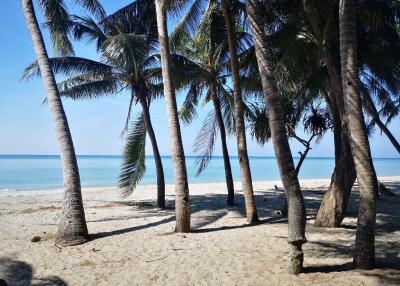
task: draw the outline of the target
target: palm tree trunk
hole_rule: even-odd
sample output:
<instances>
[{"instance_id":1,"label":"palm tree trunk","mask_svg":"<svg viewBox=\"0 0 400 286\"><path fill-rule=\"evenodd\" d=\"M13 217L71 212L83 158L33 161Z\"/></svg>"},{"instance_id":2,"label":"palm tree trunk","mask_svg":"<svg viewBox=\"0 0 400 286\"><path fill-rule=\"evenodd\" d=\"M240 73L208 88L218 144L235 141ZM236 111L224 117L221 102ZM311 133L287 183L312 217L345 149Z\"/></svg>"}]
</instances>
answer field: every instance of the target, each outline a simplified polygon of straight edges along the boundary
<instances>
[{"instance_id":1,"label":"palm tree trunk","mask_svg":"<svg viewBox=\"0 0 400 286\"><path fill-rule=\"evenodd\" d=\"M356 174L350 150L349 138L347 136L347 132L342 132L340 114L337 110L336 103L330 109L332 110L335 142L335 168L331 178L331 182L328 190L325 195L315 218L314 225L320 227L338 227L342 222L345 216L346 210L350 196L352 187L356 178Z\"/></svg>"},{"instance_id":2,"label":"palm tree trunk","mask_svg":"<svg viewBox=\"0 0 400 286\"><path fill-rule=\"evenodd\" d=\"M146 130L151 142L153 151L153 155L155 162L157 177L157 204L159 208L164 209L165 207L165 184L163 168L162 161L159 151L157 142L154 130L151 121L150 113L148 104L146 100L146 94L138 94L138 95L143 112Z\"/></svg>"},{"instance_id":3,"label":"palm tree trunk","mask_svg":"<svg viewBox=\"0 0 400 286\"><path fill-rule=\"evenodd\" d=\"M306 212L303 197L295 170L293 159L282 114L281 98L280 98L275 77L272 73L272 67L269 57L269 51L264 30L264 25L262 15L262 9L257 0L247 0L246 7L255 45L256 55L261 78L264 95L266 100L272 139L281 177L285 190L288 203L288 232L289 254L288 272L296 274L303 272L303 263L304 257L302 249L302 245L306 242L305 232L306 220Z\"/></svg>"},{"instance_id":4,"label":"palm tree trunk","mask_svg":"<svg viewBox=\"0 0 400 286\"><path fill-rule=\"evenodd\" d=\"M356 21L356 4L354 0L340 0L339 16L340 38L340 45L342 84L344 96L345 108L349 124L349 130L351 141L352 152L354 160L359 188L360 203L357 224L355 247L354 262L356 268L367 269L372 269L375 265L375 235L376 213L376 197L378 186L376 175L372 160L368 137L364 120L363 115L361 99L359 93L357 55Z\"/></svg>"},{"instance_id":5,"label":"palm tree trunk","mask_svg":"<svg viewBox=\"0 0 400 286\"><path fill-rule=\"evenodd\" d=\"M229 154L226 141L226 133L222 114L221 109L220 102L217 96L217 92L216 83L212 82L210 86L210 90L211 96L213 103L217 121L220 132L224 165L226 179L227 191L228 189L227 204L228 206L232 206L234 203L234 186L232 174L230 161Z\"/></svg>"},{"instance_id":6,"label":"palm tree trunk","mask_svg":"<svg viewBox=\"0 0 400 286\"><path fill-rule=\"evenodd\" d=\"M231 70L233 85L235 112L235 123L237 143L238 153L240 166L242 186L245 199L247 221L250 223L256 223L259 221L253 190L252 180L249 160L247 150L246 134L245 131L243 104L242 100L239 73L239 66L237 54L236 38L234 31L235 30L231 13L230 7L226 0L222 0L222 10L225 20L227 30L231 61Z\"/></svg>"},{"instance_id":7,"label":"palm tree trunk","mask_svg":"<svg viewBox=\"0 0 400 286\"><path fill-rule=\"evenodd\" d=\"M300 157L299 161L295 168L296 176L298 176L302 165L304 161L307 156L309 151L310 151L311 147L310 148L310 143L308 142L309 143L305 146L306 148L303 152L299 152L301 156Z\"/></svg>"},{"instance_id":8,"label":"palm tree trunk","mask_svg":"<svg viewBox=\"0 0 400 286\"><path fill-rule=\"evenodd\" d=\"M155 0L157 24L160 47L161 60L164 91L164 95L166 103L172 153L174 167L175 185L175 199L176 221L176 232L190 232L190 221L191 211L189 199L189 190L187 172L184 152L181 134L174 86L173 86L169 45L166 13L163 8L161 0Z\"/></svg>"},{"instance_id":9,"label":"palm tree trunk","mask_svg":"<svg viewBox=\"0 0 400 286\"><path fill-rule=\"evenodd\" d=\"M345 113L341 77L339 65L332 54L331 39L324 39L323 34L323 26L320 14L313 0L303 0L303 4L304 10L312 28L314 35L318 42L322 43L326 43L325 54L326 66L331 89L329 94L330 102L329 106L333 115L335 146L335 168L331 178L331 184L323 199L315 220L315 226L326 227L338 227L344 219L345 213L353 184L356 178L356 174L351 151L347 120Z\"/></svg>"},{"instance_id":10,"label":"palm tree trunk","mask_svg":"<svg viewBox=\"0 0 400 286\"><path fill-rule=\"evenodd\" d=\"M56 241L56 244L63 246L82 244L88 240L88 233L83 205L79 172L74 147L67 120L53 72L50 65L48 56L41 31L36 17L32 0L22 0L22 7L27 25L32 38L37 59L46 92L48 105L54 122L57 139L59 145L63 172L64 186L64 193L62 203L62 211L60 219Z\"/></svg>"}]
</instances>

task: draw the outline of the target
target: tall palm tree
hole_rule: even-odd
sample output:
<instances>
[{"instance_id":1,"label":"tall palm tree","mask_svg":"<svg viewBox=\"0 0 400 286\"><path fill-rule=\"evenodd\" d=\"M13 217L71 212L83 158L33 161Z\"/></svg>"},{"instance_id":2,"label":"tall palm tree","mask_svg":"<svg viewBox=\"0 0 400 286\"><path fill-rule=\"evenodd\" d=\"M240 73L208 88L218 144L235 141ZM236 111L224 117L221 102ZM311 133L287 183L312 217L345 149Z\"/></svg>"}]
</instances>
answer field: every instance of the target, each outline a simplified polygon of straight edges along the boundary
<instances>
[{"instance_id":1,"label":"tall palm tree","mask_svg":"<svg viewBox=\"0 0 400 286\"><path fill-rule=\"evenodd\" d=\"M355 268L367 269L371 269L375 267L375 235L376 213L376 196L378 187L376 175L373 164L362 108L361 98L359 92L359 80L358 75L357 52L356 19L356 4L354 0L340 0L339 14L340 32L340 51L342 83L346 114L348 119L352 151L356 170L359 189L360 203L357 224L354 260Z\"/></svg>"},{"instance_id":2,"label":"tall palm tree","mask_svg":"<svg viewBox=\"0 0 400 286\"><path fill-rule=\"evenodd\" d=\"M123 17L127 9L134 11L141 11L137 7L143 7L138 1L105 18L98 25L92 18L84 18L75 16L75 21L72 26L76 39L86 38L97 41L98 50L101 55L102 62L70 56L51 58L50 63L55 73L67 76L66 80L60 83L61 95L75 100L96 99L102 96L115 94L127 89L131 96L127 122L124 130L128 126L133 104L140 104L142 112L130 130L125 148L119 183L124 197L130 195L142 178L145 172L145 142L147 133L151 142L157 175L157 205L161 208L165 208L165 182L162 162L154 130L151 122L150 109L150 102L162 94L162 83L160 82L161 70L158 64L158 57L152 53L152 45L155 40L151 33L156 34L155 18L149 18L144 24L141 13L154 11L154 7L145 7L143 12L135 13L131 12L128 17ZM36 64L32 64L25 70L25 78L41 74ZM153 30L148 27L153 26ZM142 30L146 26L146 31ZM144 31L146 36L142 35Z\"/></svg>"},{"instance_id":3,"label":"tall palm tree","mask_svg":"<svg viewBox=\"0 0 400 286\"><path fill-rule=\"evenodd\" d=\"M157 37L154 1L140 0L134 2L103 18L98 25L93 21L89 19L78 18L78 22L73 27L77 38L86 38L91 41L96 39L99 50L109 67L115 73L105 73L102 78L111 85L119 85L131 91L131 97L126 128L128 123L133 103L139 103L142 109L142 114L130 130L124 152L124 160L122 166L119 185L122 189L124 196L131 194L144 174L145 170L145 134L148 134L152 146L157 176L157 206L165 209L165 182L162 161L153 127L151 122L150 109L150 102L161 95L160 69L158 65L158 58L153 52ZM97 77L84 76L88 81L79 83L84 84L90 83L90 79L97 81ZM68 95L67 89L64 94ZM79 86L75 87L79 90Z\"/></svg>"},{"instance_id":4,"label":"tall palm tree","mask_svg":"<svg viewBox=\"0 0 400 286\"><path fill-rule=\"evenodd\" d=\"M64 184L64 194L62 202L62 211L57 233L56 244L63 246L80 244L85 242L89 239L82 199L80 180L79 172L73 143L65 112L63 106L57 85L51 67L44 41L36 16L32 0L21 0L24 16L30 33L32 38L39 68L41 72L47 96L48 105L54 122L57 140L60 148L61 160L63 172Z\"/></svg>"},{"instance_id":5,"label":"tall palm tree","mask_svg":"<svg viewBox=\"0 0 400 286\"><path fill-rule=\"evenodd\" d=\"M229 41L229 45L231 57L231 64L232 80L234 84L235 121L235 125L237 142L242 184L245 199L246 209L246 216L249 223L258 223L258 216L254 197L249 160L247 152L247 147L244 120L244 106L243 106L239 80L239 68L237 56L237 48L235 40L235 31L234 20L245 10L242 2L235 0L231 0L226 3L221 0L221 5L227 29L227 36ZM189 8L174 31L185 31L192 35L195 33L199 23L209 7L218 3L220 1L212 0L198 0L194 1L176 1L182 4L189 4ZM235 49L235 54L231 49ZM232 60L235 65L232 65ZM230 10L231 8L234 13Z\"/></svg>"},{"instance_id":6,"label":"tall palm tree","mask_svg":"<svg viewBox=\"0 0 400 286\"><path fill-rule=\"evenodd\" d=\"M211 101L214 108L205 119L204 124L195 140L194 147L195 153L199 152L201 156L197 162L198 169L197 176L207 167L212 155L217 135L217 128L219 130L221 141L227 190L228 190L227 205L232 206L234 202L234 187L231 167L227 143L227 132L234 128L232 123L234 119L231 106L230 94L225 85L227 75L226 70L229 63L229 58L227 57L228 45L225 37L226 31L220 9L216 3L209 6L195 36L191 37L187 32L184 36L182 32L174 43L175 48L174 63L175 74L177 74L177 69L181 65L182 71L178 73L182 77L181 83L177 80L179 88L186 88L188 85L188 92L182 108L180 112L181 117L186 123L190 123L194 116L196 106L199 104L201 95L205 95L204 101L203 105ZM184 64L179 65L178 61ZM176 36L177 32L172 34Z\"/></svg>"},{"instance_id":7,"label":"tall palm tree","mask_svg":"<svg viewBox=\"0 0 400 286\"><path fill-rule=\"evenodd\" d=\"M163 81L164 87L164 95L166 103L167 112L169 127L170 138L174 168L175 184L175 199L176 221L176 232L190 232L190 223L191 209L189 199L189 189L184 150L182 140L175 93L175 89L173 83L173 77L171 63L171 58L169 44L169 39L167 25L167 18L166 7L161 0L154 0L155 2L157 25L159 40Z\"/></svg>"},{"instance_id":8,"label":"tall palm tree","mask_svg":"<svg viewBox=\"0 0 400 286\"><path fill-rule=\"evenodd\" d=\"M235 32L235 23L231 9L231 0L221 0L221 8L224 16L230 52L231 67L231 74L232 78L236 121L235 123L237 143L238 153L243 191L245 198L247 221L250 223L257 223L259 220L254 197L251 173L249 159L247 149L246 135L244 119L244 110L240 82L240 70Z\"/></svg>"},{"instance_id":9,"label":"tall palm tree","mask_svg":"<svg viewBox=\"0 0 400 286\"><path fill-rule=\"evenodd\" d=\"M302 246L306 241L305 233L306 219L306 212L303 198L298 179L296 173L283 118L283 110L281 105L281 101L276 81L272 72L272 65L269 58L269 51L264 30L264 24L261 11L262 9L257 0L249 0L246 4L247 11L255 45L255 49L264 93L268 112L270 129L274 147L275 155L277 159L281 177L285 190L288 202L288 232L289 255L288 272L296 274L303 272L303 264L304 256Z\"/></svg>"}]
</instances>

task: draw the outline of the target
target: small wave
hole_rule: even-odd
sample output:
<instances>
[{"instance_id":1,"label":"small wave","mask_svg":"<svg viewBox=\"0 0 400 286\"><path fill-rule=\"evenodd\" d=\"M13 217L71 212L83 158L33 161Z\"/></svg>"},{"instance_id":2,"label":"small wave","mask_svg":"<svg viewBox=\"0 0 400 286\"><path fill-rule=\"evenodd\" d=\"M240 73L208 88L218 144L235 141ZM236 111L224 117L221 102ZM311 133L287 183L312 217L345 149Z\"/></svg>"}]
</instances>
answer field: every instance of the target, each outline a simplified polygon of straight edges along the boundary
<instances>
[{"instance_id":1,"label":"small wave","mask_svg":"<svg viewBox=\"0 0 400 286\"><path fill-rule=\"evenodd\" d=\"M6 188L2 189L0 189L0 192L5 191L18 191L16 189Z\"/></svg>"}]
</instances>

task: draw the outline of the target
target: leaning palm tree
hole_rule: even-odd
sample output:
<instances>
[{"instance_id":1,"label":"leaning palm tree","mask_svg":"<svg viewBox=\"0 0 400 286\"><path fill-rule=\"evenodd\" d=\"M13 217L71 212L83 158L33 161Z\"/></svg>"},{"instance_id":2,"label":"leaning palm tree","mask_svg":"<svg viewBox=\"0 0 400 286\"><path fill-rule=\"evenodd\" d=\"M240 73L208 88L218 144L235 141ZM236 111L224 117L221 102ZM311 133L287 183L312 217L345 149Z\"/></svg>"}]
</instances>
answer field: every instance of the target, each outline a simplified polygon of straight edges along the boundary
<instances>
[{"instance_id":1,"label":"leaning palm tree","mask_svg":"<svg viewBox=\"0 0 400 286\"><path fill-rule=\"evenodd\" d=\"M227 71L229 60L227 56L228 48L226 37L221 36L226 33L221 12L217 4L211 4L208 9L195 35L191 37L185 30L173 33L174 52L173 56L177 87L187 90L186 98L180 111L180 117L188 125L196 116L196 107L200 103L201 97L205 95L203 106L211 101L213 105L213 110L209 112L199 133L195 140L194 151L200 154L197 164L197 175L202 173L211 159L217 136L217 129L219 130L221 141L227 190L228 190L227 205L232 206L234 202L234 187L227 143L227 132L232 133L234 126L234 118L230 91L226 85Z\"/></svg>"},{"instance_id":2,"label":"leaning palm tree","mask_svg":"<svg viewBox=\"0 0 400 286\"><path fill-rule=\"evenodd\" d=\"M357 58L356 14L356 4L354 0L340 0L339 13L341 73L345 107L351 140L352 152L356 170L359 189L360 203L358 215L355 246L354 263L356 268L367 269L371 269L375 267L375 235L376 213L376 196L378 188L376 175L373 164L362 108L361 98L359 92L359 84Z\"/></svg>"},{"instance_id":3,"label":"leaning palm tree","mask_svg":"<svg viewBox=\"0 0 400 286\"><path fill-rule=\"evenodd\" d=\"M57 233L56 244L63 246L81 244L88 240L88 233L83 205L79 172L73 143L68 123L59 92L51 66L41 31L36 16L32 0L21 0L22 7L27 25L32 38L39 68L42 75L47 95L48 105L55 125L56 135L60 150L64 182L64 194L62 204L62 212ZM66 19L68 15L62 1L40 1L41 6L44 8L47 20L54 20L49 16L60 16L61 13ZM66 39L66 33L59 33L57 39ZM58 10L59 14L53 13Z\"/></svg>"},{"instance_id":4,"label":"leaning palm tree","mask_svg":"<svg viewBox=\"0 0 400 286\"><path fill-rule=\"evenodd\" d=\"M124 130L128 129L129 121L133 104L140 104L142 113L129 129L120 176L119 185L122 190L122 195L126 197L132 193L142 178L145 172L145 143L147 134L151 142L157 175L157 206L165 209L165 185L163 168L157 142L150 115L150 105L151 101L162 95L160 78L161 70L158 64L158 56L151 53L153 41L150 27L153 25L153 31L155 35L155 19L148 19L147 23L142 23L141 15L130 13L128 17L124 17L124 12L120 10L105 18L98 24L90 18L75 17L75 22L72 26L77 38L86 38L97 41L98 50L101 54L102 63L84 58L68 56L49 59L54 72L67 76L67 79L60 83L61 95L75 100L96 99L103 96L113 95L127 89L131 95L127 121ZM35 63L26 69L25 78L40 74ZM141 26L147 29L147 36L134 34L144 32ZM139 2L134 4L142 7ZM149 7L145 12L149 12Z\"/></svg>"},{"instance_id":5,"label":"leaning palm tree","mask_svg":"<svg viewBox=\"0 0 400 286\"><path fill-rule=\"evenodd\" d=\"M283 118L283 110L281 104L281 100L276 81L272 72L272 65L269 56L269 51L264 30L264 23L261 11L261 4L256 0L249 0L246 4L247 11L255 45L255 50L268 112L271 135L283 185L285 189L286 195L288 202L288 231L289 256L288 271L295 274L303 272L303 264L304 256L302 246L306 241L305 233L306 219L306 212L303 198L299 182L296 173Z\"/></svg>"},{"instance_id":6,"label":"leaning palm tree","mask_svg":"<svg viewBox=\"0 0 400 286\"><path fill-rule=\"evenodd\" d=\"M189 199L189 189L184 150L182 140L176 100L175 91L173 80L169 43L169 39L167 25L167 7L162 0L154 0L156 11L157 26L159 41L164 91L168 119L174 169L175 183L175 199L176 221L176 232L190 232L190 223L191 209Z\"/></svg>"},{"instance_id":7,"label":"leaning palm tree","mask_svg":"<svg viewBox=\"0 0 400 286\"><path fill-rule=\"evenodd\" d=\"M311 27L312 35L319 47L323 47L320 52L324 66L329 79L329 89L324 95L326 101L332 114L335 152L335 168L331 178L331 183L328 190L325 195L317 214L315 221L315 226L334 227L339 226L343 219L352 187L356 177L355 171L350 149L350 144L347 123L345 116L343 97L341 86L340 69L337 56L334 52L338 49L336 43L333 39L336 37L334 26L335 20L330 17L333 13L326 7L330 6L327 1L321 1L303 0L303 6L306 17ZM322 21L328 19L325 25ZM329 15L322 15L322 11Z\"/></svg>"}]
</instances>

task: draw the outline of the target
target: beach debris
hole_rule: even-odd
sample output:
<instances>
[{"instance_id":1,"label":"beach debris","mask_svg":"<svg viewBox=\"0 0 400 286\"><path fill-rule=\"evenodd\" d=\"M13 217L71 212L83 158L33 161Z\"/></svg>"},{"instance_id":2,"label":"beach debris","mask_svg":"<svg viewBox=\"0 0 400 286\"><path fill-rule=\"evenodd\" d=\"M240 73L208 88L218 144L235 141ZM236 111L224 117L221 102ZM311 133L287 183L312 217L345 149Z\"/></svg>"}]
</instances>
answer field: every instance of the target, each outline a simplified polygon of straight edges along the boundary
<instances>
[{"instance_id":1,"label":"beach debris","mask_svg":"<svg viewBox=\"0 0 400 286\"><path fill-rule=\"evenodd\" d=\"M34 236L31 238L31 242L37 242L41 241L41 237L39 236Z\"/></svg>"},{"instance_id":2,"label":"beach debris","mask_svg":"<svg viewBox=\"0 0 400 286\"><path fill-rule=\"evenodd\" d=\"M147 260L146 263L148 263L156 261L162 260L168 257L170 255L167 255L165 256L151 260Z\"/></svg>"},{"instance_id":3,"label":"beach debris","mask_svg":"<svg viewBox=\"0 0 400 286\"><path fill-rule=\"evenodd\" d=\"M53 247L55 253L59 253L63 250L62 249L61 247L54 244Z\"/></svg>"},{"instance_id":4,"label":"beach debris","mask_svg":"<svg viewBox=\"0 0 400 286\"><path fill-rule=\"evenodd\" d=\"M89 250L92 252L97 252L101 250L99 249L93 248Z\"/></svg>"}]
</instances>

